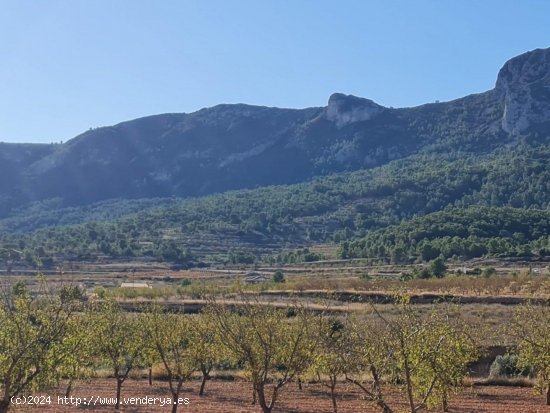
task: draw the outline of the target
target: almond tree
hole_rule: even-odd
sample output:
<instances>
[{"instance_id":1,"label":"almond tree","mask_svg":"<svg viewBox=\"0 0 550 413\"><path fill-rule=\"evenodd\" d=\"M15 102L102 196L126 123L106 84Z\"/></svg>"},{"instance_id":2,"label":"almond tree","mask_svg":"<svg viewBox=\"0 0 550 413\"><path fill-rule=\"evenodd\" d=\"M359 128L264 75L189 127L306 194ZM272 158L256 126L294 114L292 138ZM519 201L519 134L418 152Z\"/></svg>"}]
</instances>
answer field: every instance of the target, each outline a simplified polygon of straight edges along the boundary
<instances>
[{"instance_id":1,"label":"almond tree","mask_svg":"<svg viewBox=\"0 0 550 413\"><path fill-rule=\"evenodd\" d=\"M371 401L384 413L393 413L393 409L388 403L387 396L383 389L384 377L395 378L395 366L390 356L391 350L388 346L388 331L379 323L362 321L357 319L349 319L346 327L345 342L346 351L342 352L339 357L341 361L346 380L361 389L367 400Z\"/></svg>"},{"instance_id":2,"label":"almond tree","mask_svg":"<svg viewBox=\"0 0 550 413\"><path fill-rule=\"evenodd\" d=\"M143 364L142 358L144 343L144 331L138 317L123 310L118 303L111 301L99 302L92 315L95 335L94 339L96 355L110 367L116 380L116 399L115 410L120 409L121 395L122 386L129 374L134 368L139 367Z\"/></svg>"},{"instance_id":3,"label":"almond tree","mask_svg":"<svg viewBox=\"0 0 550 413\"><path fill-rule=\"evenodd\" d=\"M190 322L192 326L190 330L190 337L189 350L198 370L202 373L202 378L199 394L201 397L204 393L206 382L210 377L210 373L216 363L221 361L225 350L217 333L213 318L208 312L199 316L190 317Z\"/></svg>"},{"instance_id":4,"label":"almond tree","mask_svg":"<svg viewBox=\"0 0 550 413\"><path fill-rule=\"evenodd\" d=\"M0 413L4 413L9 410L12 397L16 397L30 390L37 390L46 388L55 383L57 377L56 370L64 359L57 356L56 348L65 338L69 330L69 322L80 304L72 300L62 300L57 292L50 289L41 276L39 282L39 289L33 297L25 287L17 288L14 293L8 284L0 291Z\"/></svg>"},{"instance_id":5,"label":"almond tree","mask_svg":"<svg viewBox=\"0 0 550 413\"><path fill-rule=\"evenodd\" d=\"M348 366L346 362L347 355L352 350L349 340L349 321L347 317L343 320L337 319L329 320L324 324L319 336L319 345L314 360L312 368L320 383L329 388L331 396L332 404L334 413L337 413L337 409L336 386L339 379L343 378L348 370Z\"/></svg>"},{"instance_id":6,"label":"almond tree","mask_svg":"<svg viewBox=\"0 0 550 413\"><path fill-rule=\"evenodd\" d=\"M383 384L388 383L404 387L409 412L415 413L424 408L439 405L446 411L450 393L460 386L467 372L467 365L477 357L477 347L468 327L458 319L452 319L447 312L438 311L434 308L428 315L422 315L417 308L410 304L407 297L398 297L399 302L394 309L394 315L385 316L373 305L374 320L357 322L353 327L350 349L354 349L348 356L347 363L350 369L346 379L361 388L370 400L376 403L383 413L392 413L394 410L383 391ZM368 373L369 378L366 382L356 377L361 377L361 373ZM355 373L351 368L357 359Z\"/></svg>"},{"instance_id":7,"label":"almond tree","mask_svg":"<svg viewBox=\"0 0 550 413\"><path fill-rule=\"evenodd\" d=\"M67 333L61 341L56 345L55 352L55 357L59 358L61 362L56 370L58 380L67 379L67 385L65 393L65 397L70 397L75 381L92 376L94 367L93 356L94 343L97 338L95 335L96 328L88 312L83 312L74 316L69 320Z\"/></svg>"},{"instance_id":8,"label":"almond tree","mask_svg":"<svg viewBox=\"0 0 550 413\"><path fill-rule=\"evenodd\" d=\"M518 307L512 322L510 329L511 334L516 338L519 354L518 365L523 368L532 367L537 377L537 387L540 391L545 393L546 399L546 404L550 406L550 306L544 305L527 304Z\"/></svg>"},{"instance_id":9,"label":"almond tree","mask_svg":"<svg viewBox=\"0 0 550 413\"><path fill-rule=\"evenodd\" d=\"M255 298L246 298L234 312L222 303L210 300L209 310L224 345L234 358L243 362L246 374L252 381L254 393L263 412L268 413L272 412L282 387L308 369L313 361L320 316L314 316L303 309L295 306L283 311L262 303Z\"/></svg>"},{"instance_id":10,"label":"almond tree","mask_svg":"<svg viewBox=\"0 0 550 413\"><path fill-rule=\"evenodd\" d=\"M474 331L473 325L463 322L455 308L445 308L438 311L434 309L425 317L419 327L418 336L419 340L417 348L412 348L410 354L413 367L411 378L414 394L418 397L424 397L426 407L431 408L440 405L443 411L448 411L448 403L450 395L459 389L467 373L467 365L476 360L479 354ZM414 324L418 322L418 317L407 320Z\"/></svg>"},{"instance_id":11,"label":"almond tree","mask_svg":"<svg viewBox=\"0 0 550 413\"><path fill-rule=\"evenodd\" d=\"M465 324L456 320L452 322L448 312L442 313L434 308L427 316L423 316L415 306L410 303L408 297L397 297L397 316L390 318L384 316L373 307L375 313L387 333L380 336L383 340L383 345L389 350L388 357L392 362L392 369L398 382L403 383L411 413L415 413L423 408L440 404L446 412L449 394L461 385L467 370L467 365L477 357L477 347Z\"/></svg>"},{"instance_id":12,"label":"almond tree","mask_svg":"<svg viewBox=\"0 0 550 413\"><path fill-rule=\"evenodd\" d=\"M154 365L160 362L156 349L154 348L148 340L144 345L142 352L142 357L143 365L147 368L148 372L148 383L151 387L153 383L153 369ZM146 330L146 323L147 317L140 314L140 322L142 323L142 327Z\"/></svg>"},{"instance_id":13,"label":"almond tree","mask_svg":"<svg viewBox=\"0 0 550 413\"><path fill-rule=\"evenodd\" d=\"M191 321L189 316L178 314L164 314L160 309L155 308L144 315L142 324L147 332L148 342L165 369L172 397L172 413L176 413L178 408L181 391L184 382L189 380L196 369L196 361L191 350L195 327Z\"/></svg>"}]
</instances>

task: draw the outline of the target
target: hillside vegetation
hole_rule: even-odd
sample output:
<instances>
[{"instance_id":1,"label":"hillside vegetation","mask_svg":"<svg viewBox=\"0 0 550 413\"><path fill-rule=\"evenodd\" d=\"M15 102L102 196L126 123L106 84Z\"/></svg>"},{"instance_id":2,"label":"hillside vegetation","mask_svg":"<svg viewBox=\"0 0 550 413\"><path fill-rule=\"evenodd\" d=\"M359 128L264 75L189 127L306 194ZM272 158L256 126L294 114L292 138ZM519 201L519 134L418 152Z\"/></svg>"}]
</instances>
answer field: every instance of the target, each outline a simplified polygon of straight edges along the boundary
<instances>
[{"instance_id":1,"label":"hillside vegetation","mask_svg":"<svg viewBox=\"0 0 550 413\"><path fill-rule=\"evenodd\" d=\"M198 241L213 242L214 252L265 247L274 250L290 246L305 246L321 242L338 242L361 238L345 246L341 257L398 257L399 262L414 257L429 259L439 255L469 258L483 255L544 253L546 238L549 234L548 208L550 201L548 160L550 156L550 147L546 145L530 145L524 142L511 151L497 151L489 155L462 155L457 152L444 156L432 152L391 163L382 167L319 178L307 183L230 192L191 200L173 199L121 201L98 204L92 207L48 210L35 209L1 221L4 242L21 247L30 255L64 254L85 257L100 253L115 256L151 255L175 260L189 258L189 249L197 249ZM426 245L431 245L440 253L421 254ZM152 243L144 249L140 242ZM29 232L35 226L44 228Z\"/></svg>"},{"instance_id":2,"label":"hillside vegetation","mask_svg":"<svg viewBox=\"0 0 550 413\"><path fill-rule=\"evenodd\" d=\"M493 90L451 101L401 109L386 108L366 99L334 93L326 107L299 110L253 107L245 105L222 105L189 114L165 114L89 131L62 145L0 145L0 155L10 162L8 179L3 181L0 193L0 251L20 250L29 263L52 262L52 256L68 259L147 256L187 265L205 261L248 263L291 249L319 243L342 243L340 257L375 257L396 262L432 259L436 256L470 258L485 255L545 255L548 242L547 210L550 206L550 101L546 90L550 85L550 48L520 55L503 65Z\"/></svg>"}]
</instances>

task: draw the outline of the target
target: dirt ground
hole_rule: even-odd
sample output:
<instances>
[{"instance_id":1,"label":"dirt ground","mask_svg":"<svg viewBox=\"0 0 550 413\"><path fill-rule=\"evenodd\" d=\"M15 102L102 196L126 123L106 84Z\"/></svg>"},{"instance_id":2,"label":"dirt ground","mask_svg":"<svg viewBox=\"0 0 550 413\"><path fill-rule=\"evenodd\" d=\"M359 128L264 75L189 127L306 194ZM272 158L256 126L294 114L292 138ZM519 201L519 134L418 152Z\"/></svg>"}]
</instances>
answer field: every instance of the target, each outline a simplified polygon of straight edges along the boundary
<instances>
[{"instance_id":1,"label":"dirt ground","mask_svg":"<svg viewBox=\"0 0 550 413\"><path fill-rule=\"evenodd\" d=\"M550 413L550 406L545 406L543 397L534 393L530 388L486 386L465 388L462 393L454 396L450 402L450 412L459 413ZM209 413L243 413L260 412L259 406L251 406L251 391L250 384L242 381L230 381L212 380L207 383L206 393L202 398L197 395L199 382L185 384L181 397L189 399L189 403L180 405L178 412ZM44 404L40 406L19 406L13 410L17 412L38 411L45 413L114 412L114 405L105 405L106 400L99 399L114 397L115 389L114 380L96 379L88 383L80 383L73 392L73 396L80 399L80 405L76 406L77 399L73 399L73 405L63 405L56 395L50 394L51 401L43 400ZM332 407L328 390L318 384L304 384L301 392L295 383L289 383L282 391L274 409L275 412L296 413L332 413ZM134 380L128 379L122 390L122 398L126 398L126 404L122 404L120 411L130 413L161 412L171 412L171 405L160 405L169 395L167 383L157 382L150 387L144 380ZM363 400L355 388L343 382L339 388L338 409L339 413L374 413L378 411L375 407ZM129 398L151 397L147 405L144 400L129 400ZM403 400L399 394L393 394L391 398L395 401ZM405 405L400 403L396 411L404 411ZM154 397L159 398L153 403Z\"/></svg>"}]
</instances>

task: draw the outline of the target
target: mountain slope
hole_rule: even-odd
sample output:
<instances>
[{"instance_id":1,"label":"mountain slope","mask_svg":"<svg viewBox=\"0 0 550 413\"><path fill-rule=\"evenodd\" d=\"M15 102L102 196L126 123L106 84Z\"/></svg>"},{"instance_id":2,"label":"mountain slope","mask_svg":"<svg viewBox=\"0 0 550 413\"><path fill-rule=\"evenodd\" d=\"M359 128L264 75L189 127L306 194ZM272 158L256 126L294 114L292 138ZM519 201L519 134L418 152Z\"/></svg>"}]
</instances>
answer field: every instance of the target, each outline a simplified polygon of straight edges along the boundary
<instances>
[{"instance_id":1,"label":"mountain slope","mask_svg":"<svg viewBox=\"0 0 550 413\"><path fill-rule=\"evenodd\" d=\"M111 198L144 198L176 196L180 197L199 196L234 189L301 182L316 176L375 167L425 151L444 153L454 150L476 153L487 153L496 148L516 142L522 136L548 136L550 121L550 49L539 49L514 58L505 64L498 76L495 89L449 102L429 104L413 108L392 109L383 107L369 100L340 94L331 95L327 107L296 110L239 105L220 105L190 114L167 114L148 117L88 131L64 144L9 165L10 175L3 175L0 184L0 216L6 216L14 208L35 201L58 198L63 206L83 205ZM0 145L0 158L9 158L9 148Z\"/></svg>"},{"instance_id":2,"label":"mountain slope","mask_svg":"<svg viewBox=\"0 0 550 413\"><path fill-rule=\"evenodd\" d=\"M29 165L54 153L58 145L48 144L22 144L6 143L0 142L0 216L4 215L7 211L20 205L22 199L28 199L30 194L23 192L29 189L25 182L26 180L26 171Z\"/></svg>"},{"instance_id":3,"label":"mountain slope","mask_svg":"<svg viewBox=\"0 0 550 413\"><path fill-rule=\"evenodd\" d=\"M460 255L470 258L485 253L488 249L479 247L495 237L504 243L499 253L523 253L528 243L540 250L550 234L550 143L523 142L515 146L480 155L457 151L444 155L434 153L416 155L375 168L320 177L305 183L235 191L193 199L125 200L108 202L88 207L53 209L35 207L11 218L0 220L0 245L16 245L31 256L41 250L56 256L89 257L106 254L114 257L153 254L166 248L190 251L198 257L223 262L232 251L245 251L259 255L291 247L301 247L321 242L337 242L365 237L348 247L343 257L367 256L377 258L396 253L400 258L419 255L421 246L435 240L438 251L448 251L442 245L446 243L462 245ZM151 245L151 250L143 250L141 242Z\"/></svg>"}]
</instances>

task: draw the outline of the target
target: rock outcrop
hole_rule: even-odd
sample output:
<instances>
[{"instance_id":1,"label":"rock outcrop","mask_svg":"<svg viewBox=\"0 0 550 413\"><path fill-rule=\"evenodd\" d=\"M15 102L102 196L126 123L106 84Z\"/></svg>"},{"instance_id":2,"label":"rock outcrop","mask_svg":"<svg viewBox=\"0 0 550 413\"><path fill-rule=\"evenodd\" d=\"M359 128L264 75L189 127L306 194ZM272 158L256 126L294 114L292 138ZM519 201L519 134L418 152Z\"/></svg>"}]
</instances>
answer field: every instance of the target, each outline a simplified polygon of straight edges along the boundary
<instances>
[{"instance_id":1,"label":"rock outcrop","mask_svg":"<svg viewBox=\"0 0 550 413\"><path fill-rule=\"evenodd\" d=\"M335 122L338 128L357 122L370 120L385 109L384 107L377 104L371 100L357 97L352 95L346 95L339 93L335 93L330 96L326 110L326 116L329 121Z\"/></svg>"},{"instance_id":2,"label":"rock outcrop","mask_svg":"<svg viewBox=\"0 0 550 413\"><path fill-rule=\"evenodd\" d=\"M550 121L550 49L537 49L516 57L506 62L499 73L496 84L496 91L502 98L504 102L504 110L502 120L502 126L503 130L513 135L519 135L525 132L533 125Z\"/></svg>"}]
</instances>

